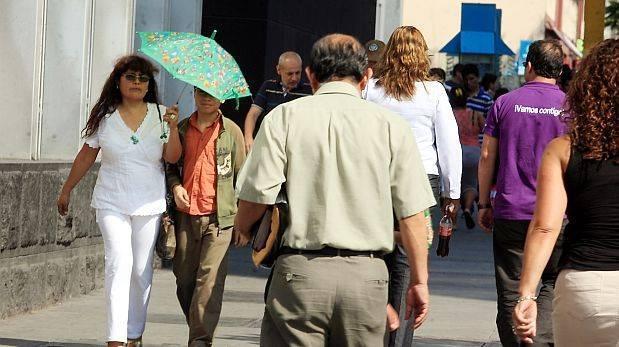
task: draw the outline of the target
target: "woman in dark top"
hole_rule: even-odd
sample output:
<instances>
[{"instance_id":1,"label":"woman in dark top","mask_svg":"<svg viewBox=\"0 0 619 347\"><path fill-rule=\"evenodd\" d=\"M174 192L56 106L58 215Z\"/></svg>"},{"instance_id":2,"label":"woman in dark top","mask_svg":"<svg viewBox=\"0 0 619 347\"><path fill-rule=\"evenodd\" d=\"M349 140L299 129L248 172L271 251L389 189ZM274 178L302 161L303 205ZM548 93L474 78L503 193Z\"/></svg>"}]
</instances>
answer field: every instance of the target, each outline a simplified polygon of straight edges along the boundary
<instances>
[{"instance_id":1,"label":"woman in dark top","mask_svg":"<svg viewBox=\"0 0 619 347\"><path fill-rule=\"evenodd\" d=\"M553 140L546 149L538 175L537 203L534 217L529 229L525 246L524 263L519 289L520 295L513 314L515 331L524 342L530 343L535 340L537 307L535 300L537 285L558 236L564 214L567 213L569 223L565 230L561 272L556 282L553 306L553 330L556 346L619 346L619 246L619 99L619 39L610 39L602 42L583 60L573 80L567 95L568 117L571 129L569 135Z\"/></svg>"}]
</instances>

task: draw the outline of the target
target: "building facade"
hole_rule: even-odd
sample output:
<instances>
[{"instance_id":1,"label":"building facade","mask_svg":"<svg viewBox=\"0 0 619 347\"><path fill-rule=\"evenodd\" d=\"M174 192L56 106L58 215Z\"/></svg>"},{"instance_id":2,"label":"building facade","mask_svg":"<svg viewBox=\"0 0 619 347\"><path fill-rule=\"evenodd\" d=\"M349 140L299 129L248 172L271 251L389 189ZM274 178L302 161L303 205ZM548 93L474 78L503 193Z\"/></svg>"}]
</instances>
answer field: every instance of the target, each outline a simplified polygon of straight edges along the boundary
<instances>
[{"instance_id":1,"label":"building facade","mask_svg":"<svg viewBox=\"0 0 619 347\"><path fill-rule=\"evenodd\" d=\"M217 40L236 60L244 74L252 93L256 93L263 81L277 77L275 67L280 54L289 50L298 52L306 65L309 58L309 53L314 42L324 35L335 32L349 34L364 42L374 37L377 0L302 0L298 1L280 0L244 1L204 1L202 34L209 37L213 30L217 30ZM244 118L252 102L250 97L240 99L238 110L233 99L228 101L222 106L224 114L243 127ZM304 71L301 78L305 79Z\"/></svg>"},{"instance_id":2,"label":"building facade","mask_svg":"<svg viewBox=\"0 0 619 347\"><path fill-rule=\"evenodd\" d=\"M134 51L139 44L134 36L136 31L174 30L200 32L201 24L202 0L175 1L171 0L5 0L0 2L0 40L3 56L0 72L4 79L0 86L0 122L4 131L0 139L0 318L42 307L103 286L103 242L95 221L94 212L89 206L98 166L94 166L73 191L69 213L66 217L59 217L55 202L70 169L71 162L83 143L80 133L117 58ZM167 105L173 104L180 94L181 84L162 73L158 77L162 100ZM181 99L181 112L188 113L194 106L190 92Z\"/></svg>"},{"instance_id":3,"label":"building facade","mask_svg":"<svg viewBox=\"0 0 619 347\"><path fill-rule=\"evenodd\" d=\"M582 38L584 29L583 0L477 0L473 1L459 0L382 0L382 7L377 7L377 38L386 41L394 27L401 25L412 25L421 30L428 44L432 62L432 66L450 70L453 65L459 61L459 57L440 53L440 49L452 39L460 30L461 18L461 4L468 3L494 4L502 13L501 37L510 49L517 54L520 50L521 41L532 41L549 37L563 40L566 63L571 63L579 58L581 54L576 47L578 40ZM499 72L502 76L502 83L511 89L520 85L516 66L517 56L502 56L499 61ZM379 24L378 10L387 17Z\"/></svg>"}]
</instances>

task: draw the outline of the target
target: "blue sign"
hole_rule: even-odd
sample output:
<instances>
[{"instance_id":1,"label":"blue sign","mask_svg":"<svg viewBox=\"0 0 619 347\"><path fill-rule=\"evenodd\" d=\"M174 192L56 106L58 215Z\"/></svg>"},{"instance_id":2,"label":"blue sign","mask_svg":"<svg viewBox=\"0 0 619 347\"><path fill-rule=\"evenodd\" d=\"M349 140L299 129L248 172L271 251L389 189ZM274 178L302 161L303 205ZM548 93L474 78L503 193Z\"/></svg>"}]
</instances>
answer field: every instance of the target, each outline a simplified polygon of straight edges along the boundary
<instances>
[{"instance_id":1,"label":"blue sign","mask_svg":"<svg viewBox=\"0 0 619 347\"><path fill-rule=\"evenodd\" d=\"M518 57L516 64L516 70L518 75L524 75L525 71L524 65L523 65L526 60L526 59L528 52L529 47L533 41L529 40L521 40L520 43L520 47Z\"/></svg>"}]
</instances>

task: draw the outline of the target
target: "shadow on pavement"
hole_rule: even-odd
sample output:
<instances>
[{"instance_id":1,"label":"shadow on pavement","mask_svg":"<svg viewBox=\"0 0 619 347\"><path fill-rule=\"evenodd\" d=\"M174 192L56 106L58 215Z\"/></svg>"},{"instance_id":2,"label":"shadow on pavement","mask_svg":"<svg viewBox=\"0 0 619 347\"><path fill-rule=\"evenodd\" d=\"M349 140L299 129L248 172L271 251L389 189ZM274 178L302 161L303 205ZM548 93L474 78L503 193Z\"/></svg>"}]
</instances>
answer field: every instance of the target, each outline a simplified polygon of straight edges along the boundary
<instances>
[{"instance_id":1,"label":"shadow on pavement","mask_svg":"<svg viewBox=\"0 0 619 347\"><path fill-rule=\"evenodd\" d=\"M233 275L247 277L263 278L265 279L268 277L270 270L262 267L255 268L251 260L251 250L249 247L237 248L230 246L229 251L229 258L228 275ZM161 260L161 270L172 271L172 261Z\"/></svg>"},{"instance_id":2,"label":"shadow on pavement","mask_svg":"<svg viewBox=\"0 0 619 347\"><path fill-rule=\"evenodd\" d=\"M260 328L262 319L260 318L229 317L221 317L218 324L218 327L236 328L240 327L245 328ZM185 325L186 323L184 316L173 314L152 313L148 315L147 323L172 324Z\"/></svg>"},{"instance_id":3,"label":"shadow on pavement","mask_svg":"<svg viewBox=\"0 0 619 347\"><path fill-rule=\"evenodd\" d=\"M217 337L218 342L223 342L230 341L235 343L240 342L244 342L249 343L253 345L257 345L258 346L260 342L260 338L259 334L247 334L243 335L237 334L222 334ZM228 345L224 344L223 346L228 346ZM220 343L216 345L222 345ZM230 346L234 345L229 345Z\"/></svg>"},{"instance_id":4,"label":"shadow on pavement","mask_svg":"<svg viewBox=\"0 0 619 347\"><path fill-rule=\"evenodd\" d=\"M476 342L457 340L438 339L426 338L419 338L415 337L413 341L415 346L426 347L489 347L499 347L502 345L498 342L493 342L489 343L483 342Z\"/></svg>"},{"instance_id":5,"label":"shadow on pavement","mask_svg":"<svg viewBox=\"0 0 619 347\"><path fill-rule=\"evenodd\" d=\"M429 280L429 286L432 295L439 295L449 297L457 297L469 299L492 301L496 301L496 293L494 276L489 276L473 275L465 272L461 273L453 272L448 273L432 271Z\"/></svg>"},{"instance_id":6,"label":"shadow on pavement","mask_svg":"<svg viewBox=\"0 0 619 347\"><path fill-rule=\"evenodd\" d=\"M98 346L101 344L95 340L90 341L76 342L60 342L62 343L57 342L25 340L21 339L0 338L0 345L4 346L35 347L69 347L92 346Z\"/></svg>"},{"instance_id":7,"label":"shadow on pavement","mask_svg":"<svg viewBox=\"0 0 619 347\"><path fill-rule=\"evenodd\" d=\"M237 248L231 246L229 249L229 258L228 275L234 275L248 277L264 278L265 280L268 276L270 270L263 267L255 268L251 260L251 250L249 247Z\"/></svg>"}]
</instances>

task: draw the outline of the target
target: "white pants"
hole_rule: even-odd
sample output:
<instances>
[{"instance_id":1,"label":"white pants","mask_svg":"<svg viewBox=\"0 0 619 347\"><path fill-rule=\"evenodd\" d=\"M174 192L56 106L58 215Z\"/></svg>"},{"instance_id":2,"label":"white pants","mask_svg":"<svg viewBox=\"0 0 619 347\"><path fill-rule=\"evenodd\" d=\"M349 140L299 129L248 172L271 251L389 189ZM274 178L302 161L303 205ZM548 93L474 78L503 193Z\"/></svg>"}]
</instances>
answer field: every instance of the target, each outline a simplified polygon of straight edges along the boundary
<instances>
[{"instance_id":1,"label":"white pants","mask_svg":"<svg viewBox=\"0 0 619 347\"><path fill-rule=\"evenodd\" d=\"M619 271L590 271L562 270L559 275L556 282L552 316L555 345L559 347L614 347L619 346Z\"/></svg>"},{"instance_id":2,"label":"white pants","mask_svg":"<svg viewBox=\"0 0 619 347\"><path fill-rule=\"evenodd\" d=\"M97 210L97 221L104 240L105 254L105 280L107 315L107 341L125 342L129 338L139 338L144 331L153 273L153 252L159 223L160 215L142 216L132 216L109 210Z\"/></svg>"}]
</instances>

